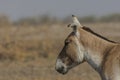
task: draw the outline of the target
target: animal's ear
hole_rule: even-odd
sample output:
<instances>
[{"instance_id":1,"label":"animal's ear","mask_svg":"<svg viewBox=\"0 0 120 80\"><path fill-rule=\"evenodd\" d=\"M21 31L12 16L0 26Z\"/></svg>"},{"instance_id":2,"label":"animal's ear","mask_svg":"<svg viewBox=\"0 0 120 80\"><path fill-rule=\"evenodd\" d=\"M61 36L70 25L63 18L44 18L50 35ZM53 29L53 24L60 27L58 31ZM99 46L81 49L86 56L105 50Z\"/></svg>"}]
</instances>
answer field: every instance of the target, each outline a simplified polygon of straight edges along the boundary
<instances>
[{"instance_id":1,"label":"animal's ear","mask_svg":"<svg viewBox=\"0 0 120 80\"><path fill-rule=\"evenodd\" d=\"M77 31L78 28L83 27L80 23L76 16L74 15L72 15L72 19L73 23L68 25L68 27L74 28L72 29L76 31Z\"/></svg>"}]
</instances>

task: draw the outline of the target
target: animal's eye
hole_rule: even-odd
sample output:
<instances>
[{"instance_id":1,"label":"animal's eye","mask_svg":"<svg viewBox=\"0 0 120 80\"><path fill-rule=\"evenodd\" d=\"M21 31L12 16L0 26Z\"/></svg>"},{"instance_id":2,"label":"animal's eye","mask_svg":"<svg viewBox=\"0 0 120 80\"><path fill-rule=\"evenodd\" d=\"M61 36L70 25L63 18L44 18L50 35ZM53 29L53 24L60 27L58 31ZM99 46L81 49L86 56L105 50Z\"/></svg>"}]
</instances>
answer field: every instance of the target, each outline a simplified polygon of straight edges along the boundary
<instances>
[{"instance_id":1,"label":"animal's eye","mask_svg":"<svg viewBox=\"0 0 120 80\"><path fill-rule=\"evenodd\" d=\"M69 43L70 42L65 42L65 45L68 45Z\"/></svg>"}]
</instances>

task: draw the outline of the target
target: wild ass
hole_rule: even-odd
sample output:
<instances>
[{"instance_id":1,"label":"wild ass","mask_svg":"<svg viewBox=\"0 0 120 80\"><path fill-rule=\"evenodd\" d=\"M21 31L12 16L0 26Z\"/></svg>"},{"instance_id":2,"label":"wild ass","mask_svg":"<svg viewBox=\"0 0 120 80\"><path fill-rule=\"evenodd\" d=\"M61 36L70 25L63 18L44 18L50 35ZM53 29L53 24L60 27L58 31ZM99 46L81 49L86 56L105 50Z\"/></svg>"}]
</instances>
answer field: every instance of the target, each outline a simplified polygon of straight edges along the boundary
<instances>
[{"instance_id":1,"label":"wild ass","mask_svg":"<svg viewBox=\"0 0 120 80\"><path fill-rule=\"evenodd\" d=\"M72 68L86 61L87 62L100 74L102 80L120 80L120 44L109 40L105 38L94 32L90 29L81 25L77 18L73 15L72 14L73 23L68 26L73 28L73 30L67 38L66 37L65 44L62 50L58 56L56 62L56 67L55 65L56 70L60 73L65 74Z\"/></svg>"}]
</instances>

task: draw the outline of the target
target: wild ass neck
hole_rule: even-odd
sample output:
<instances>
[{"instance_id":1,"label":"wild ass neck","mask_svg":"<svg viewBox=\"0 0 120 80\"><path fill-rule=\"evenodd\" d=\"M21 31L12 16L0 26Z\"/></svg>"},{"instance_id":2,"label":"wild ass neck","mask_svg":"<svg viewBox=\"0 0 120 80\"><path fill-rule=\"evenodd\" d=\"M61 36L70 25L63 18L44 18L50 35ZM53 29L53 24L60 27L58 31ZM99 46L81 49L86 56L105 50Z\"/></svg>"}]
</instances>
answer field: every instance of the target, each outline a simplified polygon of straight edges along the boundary
<instances>
[{"instance_id":1,"label":"wild ass neck","mask_svg":"<svg viewBox=\"0 0 120 80\"><path fill-rule=\"evenodd\" d=\"M110 42L99 37L89 32L82 29L80 29L80 41L83 45L85 49L86 53L85 51L85 59L95 70L100 71L101 70L101 66L104 61L104 59L107 53L108 55L109 53L109 52L111 49L115 44L115 43Z\"/></svg>"}]
</instances>

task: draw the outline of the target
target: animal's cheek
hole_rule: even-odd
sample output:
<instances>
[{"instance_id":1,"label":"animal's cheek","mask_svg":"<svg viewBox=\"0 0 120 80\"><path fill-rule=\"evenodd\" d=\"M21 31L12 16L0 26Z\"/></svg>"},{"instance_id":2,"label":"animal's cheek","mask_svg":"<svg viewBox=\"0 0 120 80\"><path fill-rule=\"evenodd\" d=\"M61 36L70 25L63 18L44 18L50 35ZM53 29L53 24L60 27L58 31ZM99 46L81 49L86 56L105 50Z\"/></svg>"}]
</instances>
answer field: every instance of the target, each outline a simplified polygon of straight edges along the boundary
<instances>
[{"instance_id":1,"label":"animal's cheek","mask_svg":"<svg viewBox=\"0 0 120 80\"><path fill-rule=\"evenodd\" d=\"M65 64L68 66L72 64L73 63L71 59L66 59Z\"/></svg>"}]
</instances>

